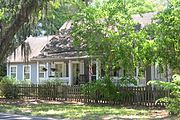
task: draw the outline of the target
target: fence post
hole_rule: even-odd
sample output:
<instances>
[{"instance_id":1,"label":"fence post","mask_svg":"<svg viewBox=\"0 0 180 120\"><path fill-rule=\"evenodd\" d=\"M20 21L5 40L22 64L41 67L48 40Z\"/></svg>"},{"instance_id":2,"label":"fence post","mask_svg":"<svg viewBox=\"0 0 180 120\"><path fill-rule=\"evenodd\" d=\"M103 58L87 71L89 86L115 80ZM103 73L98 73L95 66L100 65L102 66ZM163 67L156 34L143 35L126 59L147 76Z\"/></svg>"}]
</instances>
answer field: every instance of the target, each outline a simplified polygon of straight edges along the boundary
<instances>
[{"instance_id":1,"label":"fence post","mask_svg":"<svg viewBox=\"0 0 180 120\"><path fill-rule=\"evenodd\" d=\"M95 94L95 103L98 103L98 92L100 91L96 91Z\"/></svg>"},{"instance_id":2,"label":"fence post","mask_svg":"<svg viewBox=\"0 0 180 120\"><path fill-rule=\"evenodd\" d=\"M53 100L56 100L56 86L57 85L53 84L53 91L52 96L53 94Z\"/></svg>"},{"instance_id":3,"label":"fence post","mask_svg":"<svg viewBox=\"0 0 180 120\"><path fill-rule=\"evenodd\" d=\"M68 92L67 88L68 90L67 86L62 86L63 88L62 87L63 95L64 98L66 102L67 100L67 95L68 93L67 90Z\"/></svg>"},{"instance_id":4,"label":"fence post","mask_svg":"<svg viewBox=\"0 0 180 120\"><path fill-rule=\"evenodd\" d=\"M14 98L18 97L16 95L16 85L14 85L13 95L13 99Z\"/></svg>"}]
</instances>

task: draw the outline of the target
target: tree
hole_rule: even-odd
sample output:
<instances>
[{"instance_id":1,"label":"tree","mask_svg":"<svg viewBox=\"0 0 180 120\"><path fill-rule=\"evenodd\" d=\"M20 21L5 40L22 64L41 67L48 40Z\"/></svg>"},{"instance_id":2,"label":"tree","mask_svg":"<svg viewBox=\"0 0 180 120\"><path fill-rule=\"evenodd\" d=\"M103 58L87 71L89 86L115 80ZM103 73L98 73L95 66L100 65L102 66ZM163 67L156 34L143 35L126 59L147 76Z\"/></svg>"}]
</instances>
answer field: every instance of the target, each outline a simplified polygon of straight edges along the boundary
<instances>
[{"instance_id":1,"label":"tree","mask_svg":"<svg viewBox=\"0 0 180 120\"><path fill-rule=\"evenodd\" d=\"M174 73L180 73L180 38L179 34L180 28L180 10L179 8L180 4L180 0L171 0L171 1L166 9L156 16L156 21L158 22L154 24L150 27L154 29L154 31L152 32L155 39L154 40L154 41L156 45L157 51L156 55L157 59L158 62L163 64L164 65L169 65L171 69L172 69Z\"/></svg>"},{"instance_id":2,"label":"tree","mask_svg":"<svg viewBox=\"0 0 180 120\"><path fill-rule=\"evenodd\" d=\"M71 19L73 15L77 13L79 9L79 5L84 3L82 3L80 0L79 2L71 0L64 0L60 2L57 2L55 5L52 1L50 5L51 6L48 10L48 14L44 19L42 16L38 22L38 24L33 32L33 36L50 35L52 35L57 34L59 29L66 21Z\"/></svg>"},{"instance_id":3,"label":"tree","mask_svg":"<svg viewBox=\"0 0 180 120\"><path fill-rule=\"evenodd\" d=\"M53 34L56 32L61 25L67 18L64 15L62 11L66 11L68 8L68 12L71 13L70 11L74 11L79 7L73 7L77 4L82 2L78 0L0 0L1 5L0 6L0 59L0 63L4 62L4 61L7 57L9 55L16 49L16 47L23 43L24 40L31 35L36 36L40 35L39 33L43 31L46 31L46 35Z\"/></svg>"},{"instance_id":4,"label":"tree","mask_svg":"<svg viewBox=\"0 0 180 120\"><path fill-rule=\"evenodd\" d=\"M103 69L105 70L105 74L108 76L110 75L110 71L117 68L122 67L126 70L128 70L127 74L134 75L134 67L138 64L139 56L139 49L143 48L142 43L146 43L145 38L144 32L140 31L138 32L134 30L136 25L133 21L131 15L137 13L151 11L148 9L144 10L144 7L139 5L148 5L143 2L138 0L134 1L128 0L126 1L118 0L109 1L103 3L93 4L85 8L82 8L81 12L75 17L73 31L73 36L75 40L75 45L81 45L85 47L87 51L90 56L98 56L103 65ZM138 5L134 5L134 3L139 3Z\"/></svg>"},{"instance_id":5,"label":"tree","mask_svg":"<svg viewBox=\"0 0 180 120\"><path fill-rule=\"evenodd\" d=\"M45 9L44 5L43 4L49 1L41 0L37 0L39 1L33 0L28 0L24 1L18 0L14 1L8 0L1 0L0 13L0 35L0 63L2 63L8 55L10 53L13 51L15 46L16 46L17 42L20 42L24 40L20 39L22 40L18 39L16 42L14 38L17 33L22 30L25 32L25 30L30 24L30 23L36 19L35 14L36 12L37 14L40 9ZM24 35L24 39L27 35L27 31L26 34Z\"/></svg>"},{"instance_id":6,"label":"tree","mask_svg":"<svg viewBox=\"0 0 180 120\"><path fill-rule=\"evenodd\" d=\"M0 79L6 75L6 68L5 64L3 64L1 65L0 63Z\"/></svg>"}]
</instances>

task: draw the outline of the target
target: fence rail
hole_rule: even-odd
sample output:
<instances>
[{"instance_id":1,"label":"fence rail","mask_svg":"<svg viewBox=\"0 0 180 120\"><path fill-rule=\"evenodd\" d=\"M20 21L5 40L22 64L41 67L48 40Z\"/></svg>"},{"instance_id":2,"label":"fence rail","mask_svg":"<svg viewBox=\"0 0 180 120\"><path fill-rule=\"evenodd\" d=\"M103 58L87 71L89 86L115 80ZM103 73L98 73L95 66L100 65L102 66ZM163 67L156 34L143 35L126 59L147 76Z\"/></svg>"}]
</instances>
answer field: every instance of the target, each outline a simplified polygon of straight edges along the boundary
<instances>
[{"instance_id":1,"label":"fence rail","mask_svg":"<svg viewBox=\"0 0 180 120\"><path fill-rule=\"evenodd\" d=\"M56 85L19 85L14 89L18 89L14 91L18 91L18 94L17 94L19 98L30 99L38 99L47 100L66 101L73 101L89 103L107 104L126 105L141 105L153 107L158 106L163 106L166 104L160 101L156 103L157 99L164 97L168 97L169 95L169 91L166 90L153 88L149 86L141 87L119 87L118 89L119 93L121 93L120 99L116 100L111 100L107 99L104 95L100 94L102 92L100 91L99 90L95 96L93 96L89 94L83 94L83 93L80 86L74 86Z\"/></svg>"}]
</instances>

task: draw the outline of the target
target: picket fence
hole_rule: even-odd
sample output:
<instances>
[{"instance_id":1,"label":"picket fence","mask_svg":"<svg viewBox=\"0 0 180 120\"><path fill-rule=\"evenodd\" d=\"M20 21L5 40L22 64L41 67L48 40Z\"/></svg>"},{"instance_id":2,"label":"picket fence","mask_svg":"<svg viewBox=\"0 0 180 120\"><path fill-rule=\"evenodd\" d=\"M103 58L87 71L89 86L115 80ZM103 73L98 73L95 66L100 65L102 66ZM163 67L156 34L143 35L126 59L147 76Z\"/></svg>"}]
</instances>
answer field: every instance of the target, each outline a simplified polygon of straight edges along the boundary
<instances>
[{"instance_id":1,"label":"picket fence","mask_svg":"<svg viewBox=\"0 0 180 120\"><path fill-rule=\"evenodd\" d=\"M158 101L157 100L164 97L169 97L169 91L161 89L153 88L149 86L141 87L119 87L118 90L120 94L121 94L120 99L116 100L108 99L99 91L94 95L88 94L83 94L82 89L81 91L81 86L74 86L54 85L19 85L14 89L17 89L18 93L18 97L22 99L37 99L46 100L65 101L72 101L88 103L103 104L122 105L140 105L152 107L160 106L161 107L165 106L166 103Z\"/></svg>"}]
</instances>

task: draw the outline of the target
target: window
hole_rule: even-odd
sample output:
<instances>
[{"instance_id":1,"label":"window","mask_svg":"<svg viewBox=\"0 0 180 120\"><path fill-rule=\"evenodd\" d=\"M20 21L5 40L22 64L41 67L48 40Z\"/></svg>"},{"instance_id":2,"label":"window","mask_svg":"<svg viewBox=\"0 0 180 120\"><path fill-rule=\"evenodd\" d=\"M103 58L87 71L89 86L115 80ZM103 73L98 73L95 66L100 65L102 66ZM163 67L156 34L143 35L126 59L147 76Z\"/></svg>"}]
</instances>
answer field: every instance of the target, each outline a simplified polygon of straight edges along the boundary
<instances>
[{"instance_id":1,"label":"window","mask_svg":"<svg viewBox=\"0 0 180 120\"><path fill-rule=\"evenodd\" d=\"M17 78L17 66L10 66L10 76L16 78Z\"/></svg>"},{"instance_id":2,"label":"window","mask_svg":"<svg viewBox=\"0 0 180 120\"><path fill-rule=\"evenodd\" d=\"M44 64L40 64L39 67L39 78L45 78L45 71L48 69L46 69Z\"/></svg>"},{"instance_id":3,"label":"window","mask_svg":"<svg viewBox=\"0 0 180 120\"><path fill-rule=\"evenodd\" d=\"M23 74L24 72L24 76L23 79L26 80L30 80L30 65L25 65L24 68L23 72L24 70Z\"/></svg>"},{"instance_id":4,"label":"window","mask_svg":"<svg viewBox=\"0 0 180 120\"><path fill-rule=\"evenodd\" d=\"M113 70L113 77L119 77L120 75L119 74L119 70Z\"/></svg>"}]
</instances>

